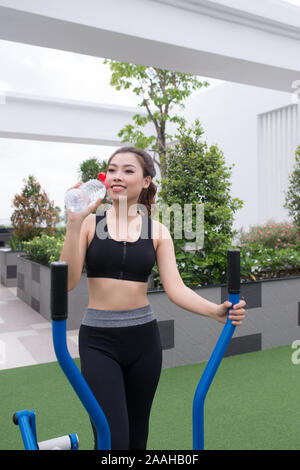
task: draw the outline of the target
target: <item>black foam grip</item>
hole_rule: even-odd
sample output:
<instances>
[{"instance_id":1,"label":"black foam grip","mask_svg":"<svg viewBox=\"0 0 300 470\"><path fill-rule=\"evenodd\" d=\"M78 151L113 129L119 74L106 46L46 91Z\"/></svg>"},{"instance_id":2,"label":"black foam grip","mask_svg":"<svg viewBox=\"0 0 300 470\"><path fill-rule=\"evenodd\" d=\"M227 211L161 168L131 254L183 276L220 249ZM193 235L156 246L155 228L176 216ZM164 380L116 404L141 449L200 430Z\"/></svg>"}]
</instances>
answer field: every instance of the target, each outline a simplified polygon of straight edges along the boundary
<instances>
[{"instance_id":1,"label":"black foam grip","mask_svg":"<svg viewBox=\"0 0 300 470\"><path fill-rule=\"evenodd\" d=\"M68 264L65 262L52 262L51 265L51 320L66 320L68 315Z\"/></svg>"},{"instance_id":2,"label":"black foam grip","mask_svg":"<svg viewBox=\"0 0 300 470\"><path fill-rule=\"evenodd\" d=\"M240 293L240 250L236 249L232 249L227 251L227 277L228 293Z\"/></svg>"}]
</instances>

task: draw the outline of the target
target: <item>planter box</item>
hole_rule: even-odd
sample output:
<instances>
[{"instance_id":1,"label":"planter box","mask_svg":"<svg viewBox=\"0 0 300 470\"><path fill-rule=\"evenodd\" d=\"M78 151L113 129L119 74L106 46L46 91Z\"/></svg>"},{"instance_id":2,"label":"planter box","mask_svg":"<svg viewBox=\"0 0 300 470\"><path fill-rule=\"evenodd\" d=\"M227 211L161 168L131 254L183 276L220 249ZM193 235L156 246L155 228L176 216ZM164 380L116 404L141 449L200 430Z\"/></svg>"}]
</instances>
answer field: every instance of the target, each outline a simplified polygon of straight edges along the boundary
<instances>
[{"instance_id":1,"label":"planter box","mask_svg":"<svg viewBox=\"0 0 300 470\"><path fill-rule=\"evenodd\" d=\"M3 285L7 287L17 287L17 255L24 253L21 251L12 251L11 248L0 248L0 280Z\"/></svg>"},{"instance_id":2,"label":"planter box","mask_svg":"<svg viewBox=\"0 0 300 470\"><path fill-rule=\"evenodd\" d=\"M241 296L245 297L247 315L243 325L237 328L225 354L227 356L272 348L277 346L290 344L295 340L300 339L300 297L299 292L300 276L285 278L241 283ZM158 322L163 350L163 368L179 366L207 361L213 350L223 328L223 324L181 308L169 300L164 290L154 290L149 286L147 294L148 299L154 311ZM50 268L29 260L24 255L17 258L18 276L17 295L50 322ZM68 293L68 314L67 329L79 329L86 308L88 304L89 298L85 272L76 288ZM207 287L191 289L203 298L218 304L223 303L227 298L227 285L220 285Z\"/></svg>"}]
</instances>

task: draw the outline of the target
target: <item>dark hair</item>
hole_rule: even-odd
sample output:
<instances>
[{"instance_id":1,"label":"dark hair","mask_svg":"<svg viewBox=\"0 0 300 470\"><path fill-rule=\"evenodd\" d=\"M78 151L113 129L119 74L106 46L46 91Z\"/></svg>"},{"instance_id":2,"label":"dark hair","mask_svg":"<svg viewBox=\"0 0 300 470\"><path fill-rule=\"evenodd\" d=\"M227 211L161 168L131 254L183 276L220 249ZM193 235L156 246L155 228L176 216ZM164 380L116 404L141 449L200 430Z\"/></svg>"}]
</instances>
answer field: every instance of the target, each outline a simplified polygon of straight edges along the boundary
<instances>
[{"instance_id":1,"label":"dark hair","mask_svg":"<svg viewBox=\"0 0 300 470\"><path fill-rule=\"evenodd\" d=\"M136 148L132 146L122 147L116 150L110 157L108 161L107 166L109 165L112 159L116 154L129 152L135 154L140 162L143 170L143 177L149 176L153 179L156 174L153 159L147 152L142 149ZM151 181L148 188L143 188L139 196L138 204L142 204L146 206L148 213L149 218L151 215L151 204L155 204L155 195L157 191L157 186Z\"/></svg>"}]
</instances>

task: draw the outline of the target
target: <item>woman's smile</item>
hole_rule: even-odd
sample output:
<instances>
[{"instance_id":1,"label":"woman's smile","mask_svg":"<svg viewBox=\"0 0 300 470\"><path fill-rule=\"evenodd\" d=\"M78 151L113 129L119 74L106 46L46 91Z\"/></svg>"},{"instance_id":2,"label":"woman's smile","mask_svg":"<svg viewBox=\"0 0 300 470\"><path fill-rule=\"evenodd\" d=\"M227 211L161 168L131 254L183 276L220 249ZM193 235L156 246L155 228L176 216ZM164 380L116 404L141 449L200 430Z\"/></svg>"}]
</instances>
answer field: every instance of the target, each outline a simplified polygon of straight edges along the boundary
<instances>
[{"instance_id":1,"label":"woman's smile","mask_svg":"<svg viewBox=\"0 0 300 470\"><path fill-rule=\"evenodd\" d=\"M117 192L127 189L123 187L114 186L113 188L112 186L112 191Z\"/></svg>"}]
</instances>

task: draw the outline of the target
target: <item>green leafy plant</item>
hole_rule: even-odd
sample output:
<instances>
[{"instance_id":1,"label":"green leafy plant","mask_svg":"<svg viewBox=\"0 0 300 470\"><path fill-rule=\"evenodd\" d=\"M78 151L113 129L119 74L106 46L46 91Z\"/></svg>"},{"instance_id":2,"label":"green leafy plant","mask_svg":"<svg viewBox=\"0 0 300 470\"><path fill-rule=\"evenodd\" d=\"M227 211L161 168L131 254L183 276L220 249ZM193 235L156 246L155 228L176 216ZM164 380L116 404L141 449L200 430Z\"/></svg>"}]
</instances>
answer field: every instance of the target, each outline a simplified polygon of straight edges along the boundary
<instances>
[{"instance_id":1,"label":"green leafy plant","mask_svg":"<svg viewBox=\"0 0 300 470\"><path fill-rule=\"evenodd\" d=\"M258 243L252 243L247 246L240 247L241 271L241 278L245 280L255 280L267 278L274 278L283 277L300 274L300 254L297 247L280 248L276 250L272 248L267 248Z\"/></svg>"},{"instance_id":2,"label":"green leafy plant","mask_svg":"<svg viewBox=\"0 0 300 470\"><path fill-rule=\"evenodd\" d=\"M133 122L126 125L119 131L118 135L121 139L121 142L131 143L137 147L144 149L151 150L159 155L157 160L154 156L154 162L158 165L162 179L164 180L166 172L166 157L168 142L173 141L173 135L167 134L167 127L168 123L181 124L185 122L184 118L172 112L174 105L184 108L184 102L191 94L195 90L209 86L207 81L201 82L197 76L167 70L105 59L103 63L109 65L112 72L110 84L118 90L125 89L131 89L140 99L139 107L143 109L146 115L136 114L132 117ZM143 130L147 124L152 124L154 133L146 136Z\"/></svg>"},{"instance_id":3,"label":"green leafy plant","mask_svg":"<svg viewBox=\"0 0 300 470\"><path fill-rule=\"evenodd\" d=\"M291 217L300 237L300 144L295 153L295 163L294 168L289 178L289 187L286 193L285 201L284 206L288 211L289 216Z\"/></svg>"},{"instance_id":4,"label":"green leafy plant","mask_svg":"<svg viewBox=\"0 0 300 470\"><path fill-rule=\"evenodd\" d=\"M98 179L98 175L100 171L106 173L107 169L107 162L105 161L100 162L97 158L93 157L86 160L80 163L78 172L80 181L85 182L86 182L92 179Z\"/></svg>"},{"instance_id":5,"label":"green leafy plant","mask_svg":"<svg viewBox=\"0 0 300 470\"><path fill-rule=\"evenodd\" d=\"M241 278L255 280L263 278L268 278L295 275L300 273L300 265L299 236L296 227L292 224L287 222L275 223L272 218L264 224L251 226L247 232L242 228L238 231L237 238L237 243L241 253Z\"/></svg>"},{"instance_id":6,"label":"green leafy plant","mask_svg":"<svg viewBox=\"0 0 300 470\"><path fill-rule=\"evenodd\" d=\"M238 233L239 243L242 246L252 245L256 243L266 248L271 248L275 250L299 245L299 235L297 229L294 224L287 222L276 223L273 218L262 225L257 225L251 226L247 233L241 228Z\"/></svg>"},{"instance_id":7,"label":"green leafy plant","mask_svg":"<svg viewBox=\"0 0 300 470\"><path fill-rule=\"evenodd\" d=\"M20 243L16 237L12 234L9 239L9 241L10 247L12 251L17 251L22 250L22 243Z\"/></svg>"},{"instance_id":8,"label":"green leafy plant","mask_svg":"<svg viewBox=\"0 0 300 470\"><path fill-rule=\"evenodd\" d=\"M204 131L198 119L189 129L182 123L176 136L177 141L173 146L168 148L167 159L167 168L165 186L159 193L159 205L163 202L169 207L176 203L181 209L182 219L182 230L181 237L174 236L175 229L174 221L170 218L170 232L173 239L177 264L180 274L186 285L194 286L226 282L227 250L232 247L232 239L233 233L232 226L235 212L242 207L243 201L230 195L230 183L229 179L233 165L227 169L222 151L215 144L209 147L203 139ZM184 204L191 205L192 230L195 234L196 226L196 206L202 203L204 210L204 235L203 246L190 251L186 251L186 244L192 240L185 238L184 227ZM159 274L156 268L155 275L156 286L160 284ZM160 211L159 219L163 223L163 216Z\"/></svg>"},{"instance_id":9,"label":"green leafy plant","mask_svg":"<svg viewBox=\"0 0 300 470\"><path fill-rule=\"evenodd\" d=\"M58 261L63 247L64 239L62 235L55 237L44 234L40 237L36 237L29 241L23 242L23 250L26 254L28 258L32 260L48 266L54 261Z\"/></svg>"}]
</instances>

